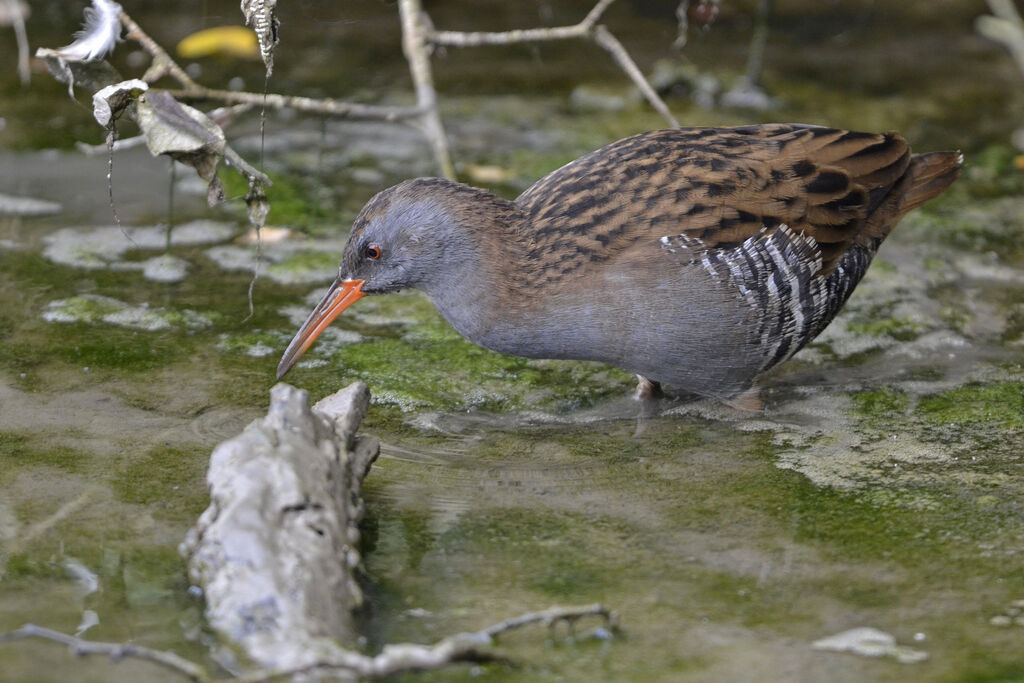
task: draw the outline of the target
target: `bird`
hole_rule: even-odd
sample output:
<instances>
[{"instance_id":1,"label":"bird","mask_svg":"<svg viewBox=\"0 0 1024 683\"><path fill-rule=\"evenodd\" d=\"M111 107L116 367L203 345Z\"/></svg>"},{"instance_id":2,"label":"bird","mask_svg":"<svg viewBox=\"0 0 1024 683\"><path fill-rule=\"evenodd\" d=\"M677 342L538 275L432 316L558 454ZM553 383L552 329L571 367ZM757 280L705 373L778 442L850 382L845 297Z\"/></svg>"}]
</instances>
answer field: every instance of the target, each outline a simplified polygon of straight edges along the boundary
<instances>
[{"instance_id":1,"label":"bird","mask_svg":"<svg viewBox=\"0 0 1024 683\"><path fill-rule=\"evenodd\" d=\"M664 384L682 393L713 399L747 412L762 410L759 378L809 343L832 321L864 275L883 240L906 213L943 192L956 179L964 159L957 151L914 154L898 132L877 134L802 124L766 124L731 127L685 127L650 131L613 142L546 175L512 200L444 178L415 178L373 195L355 219L341 258L337 278L290 342L276 371L280 380L336 317L361 297L412 288L423 291L451 326L469 340L488 349L522 357L600 361L636 374L639 397L659 397Z\"/></svg>"}]
</instances>

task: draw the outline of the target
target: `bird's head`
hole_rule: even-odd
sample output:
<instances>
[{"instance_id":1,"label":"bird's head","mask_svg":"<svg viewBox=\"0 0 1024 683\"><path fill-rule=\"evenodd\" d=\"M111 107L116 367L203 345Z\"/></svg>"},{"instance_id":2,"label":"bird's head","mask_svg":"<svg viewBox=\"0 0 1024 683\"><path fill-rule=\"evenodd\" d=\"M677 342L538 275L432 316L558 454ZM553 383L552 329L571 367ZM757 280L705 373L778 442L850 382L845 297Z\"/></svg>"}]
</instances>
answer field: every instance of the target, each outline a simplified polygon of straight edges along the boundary
<instances>
[{"instance_id":1,"label":"bird's head","mask_svg":"<svg viewBox=\"0 0 1024 683\"><path fill-rule=\"evenodd\" d=\"M337 279L298 331L283 355L277 371L278 379L288 372L325 328L348 307L365 295L393 292L406 288L421 289L433 297L437 292L450 290L457 283L465 263L472 262L477 256L476 243L465 227L467 213L472 214L474 197L486 193L448 180L433 178L421 178L401 183L379 193L368 202L357 217L343 252Z\"/></svg>"}]
</instances>

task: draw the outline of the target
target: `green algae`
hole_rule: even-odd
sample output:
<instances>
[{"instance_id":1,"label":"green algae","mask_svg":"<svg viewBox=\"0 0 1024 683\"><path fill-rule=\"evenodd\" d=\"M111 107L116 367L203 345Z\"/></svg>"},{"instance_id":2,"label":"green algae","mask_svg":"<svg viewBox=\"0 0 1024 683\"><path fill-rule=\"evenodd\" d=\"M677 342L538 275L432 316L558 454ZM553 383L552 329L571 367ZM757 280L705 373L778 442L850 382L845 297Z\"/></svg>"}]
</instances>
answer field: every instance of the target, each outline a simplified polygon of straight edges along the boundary
<instances>
[{"instance_id":1,"label":"green algae","mask_svg":"<svg viewBox=\"0 0 1024 683\"><path fill-rule=\"evenodd\" d=\"M268 269L268 275L278 272L287 273L300 271L323 270L332 271L337 270L340 254L333 254L320 251L298 251L289 255L285 260L271 265Z\"/></svg>"},{"instance_id":2,"label":"green algae","mask_svg":"<svg viewBox=\"0 0 1024 683\"><path fill-rule=\"evenodd\" d=\"M886 387L859 392L851 396L854 406L858 413L866 417L881 418L886 418L898 416L904 414L909 406L909 397L903 392Z\"/></svg>"},{"instance_id":3,"label":"green algae","mask_svg":"<svg viewBox=\"0 0 1024 683\"><path fill-rule=\"evenodd\" d=\"M847 330L854 334L861 334L876 337L887 336L900 341L911 341L917 338L923 331L923 326L916 321L903 318L883 318L871 320L866 322L852 321L847 324Z\"/></svg>"},{"instance_id":4,"label":"green algae","mask_svg":"<svg viewBox=\"0 0 1024 683\"><path fill-rule=\"evenodd\" d=\"M533 405L564 408L591 404L601 398L620 393L629 387L629 375L592 363L557 361L537 361L495 353L468 342L443 322L427 303L423 302L417 309L424 322L413 331L400 337L375 337L360 343L345 345L331 355L329 366L295 372L298 377L312 377L310 384L318 394L356 379L364 380L374 392L374 400L395 405L407 411L419 408L473 409L506 411ZM354 326L365 334L366 327Z\"/></svg>"},{"instance_id":5,"label":"green algae","mask_svg":"<svg viewBox=\"0 0 1024 683\"><path fill-rule=\"evenodd\" d=\"M12 479L17 472L27 467L34 466L51 467L68 472L80 472L85 469L84 462L87 457L80 450L64 444L53 442L36 434L25 431L2 431L0 435L0 481Z\"/></svg>"},{"instance_id":6,"label":"green algae","mask_svg":"<svg viewBox=\"0 0 1024 683\"><path fill-rule=\"evenodd\" d=\"M618 604L629 641L640 652L648 652L655 623L670 630L702 617L740 629L765 629L782 637L816 630L824 595L840 613L856 614L871 623L899 604L918 612L913 628L928 632L929 642L953 643L963 659L992 648L988 636L965 626L949 630L941 609L932 615L926 606L932 590L970 584L996 563L1009 584L984 600L987 605L1010 597L1024 575L1019 560L978 548L1000 547L1022 530L1011 502L996 503L979 512L975 501L950 487L923 507L913 495L850 494L817 487L794 473L777 470L771 464L773 448L763 435L749 435L729 444L738 461L695 470L689 479L651 477L676 459L696 457L722 436L719 430L690 425L680 440L675 429L655 430L643 443L648 469L637 469L638 461L608 466L621 469L616 475L591 478L603 491L639 477L645 501L679 499L664 527L654 519L573 513L566 515L534 507L476 508L441 534L406 531L420 540L415 566L418 573L441 571L450 580L442 585L417 582L403 571L376 585L388 597L380 602L399 613L413 606L434 610L442 603L457 611L472 594L497 582L510 595L548 594L559 600L589 601L636 589L630 602ZM732 565L709 562L717 545L740 552L766 552L766 567L749 574ZM809 550L818 558L811 576L766 570L794 542L798 559ZM616 432L593 435L591 457L602 460L623 444ZM368 556L372 571L380 571L396 548L385 543ZM388 500L370 498L381 529L394 512ZM511 680L530 680L514 668L494 667L485 674ZM519 436L519 441L561 439L557 433L545 430ZM407 621L387 634L425 635ZM533 662L533 648L504 643ZM625 668L635 655L617 649L615 656ZM684 662L711 665L705 658L681 656ZM1005 665L1012 661L1006 649L993 660ZM950 537L947 531L949 519L956 520L959 533ZM525 451L509 434L505 448ZM658 654L658 671L667 671L670 664ZM664 542L678 533L689 542ZM644 596L652 589L658 597L649 602ZM562 499L573 494L556 486ZM743 541L731 540L744 527ZM606 497L609 506L618 505L613 495ZM662 542L637 542L653 536Z\"/></svg>"},{"instance_id":7,"label":"green algae","mask_svg":"<svg viewBox=\"0 0 1024 683\"><path fill-rule=\"evenodd\" d=\"M937 424L970 424L993 425L1005 429L1019 430L1024 428L1024 382L1002 382L993 384L970 384L941 393L922 397L917 405L917 413L929 422Z\"/></svg>"},{"instance_id":8,"label":"green algae","mask_svg":"<svg viewBox=\"0 0 1024 683\"><path fill-rule=\"evenodd\" d=\"M276 353L281 343L280 335L260 330L253 330L236 334L222 333L218 344L218 349L225 351L244 354L253 357L260 357Z\"/></svg>"},{"instance_id":9,"label":"green algae","mask_svg":"<svg viewBox=\"0 0 1024 683\"><path fill-rule=\"evenodd\" d=\"M993 197L958 202L953 198L941 199L911 214L904 221L903 229L920 240L926 240L930 243L941 243L958 250L986 254L994 254L999 261L1014 266L1024 263L1024 203L1019 194L1000 194ZM972 188L975 184L967 180L963 184Z\"/></svg>"},{"instance_id":10,"label":"green algae","mask_svg":"<svg viewBox=\"0 0 1024 683\"><path fill-rule=\"evenodd\" d=\"M136 457L124 460L111 474L110 485L117 500L128 504L147 505L162 517L186 524L196 518L203 510L209 501L204 483L204 475L208 460L207 449L202 447L188 448L162 446L153 448Z\"/></svg>"},{"instance_id":11,"label":"green algae","mask_svg":"<svg viewBox=\"0 0 1024 683\"><path fill-rule=\"evenodd\" d=\"M273 184L265 189L271 209L267 217L267 225L287 227L311 234L321 233L337 224L326 222L326 217L318 208L319 189L311 183L311 180L284 173L269 173ZM232 199L241 199L248 193L248 181L240 174L228 169L219 174L225 189L225 196ZM244 210L244 205L237 203L239 211Z\"/></svg>"}]
</instances>

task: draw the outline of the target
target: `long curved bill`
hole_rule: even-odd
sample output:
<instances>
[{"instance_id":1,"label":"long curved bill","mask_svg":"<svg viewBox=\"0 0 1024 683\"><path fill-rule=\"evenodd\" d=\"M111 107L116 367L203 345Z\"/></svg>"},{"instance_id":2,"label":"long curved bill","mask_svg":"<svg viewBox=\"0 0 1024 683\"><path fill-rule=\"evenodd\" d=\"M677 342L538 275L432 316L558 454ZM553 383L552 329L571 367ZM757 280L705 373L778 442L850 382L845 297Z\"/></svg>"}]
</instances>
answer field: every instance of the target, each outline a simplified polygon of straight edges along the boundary
<instances>
[{"instance_id":1,"label":"long curved bill","mask_svg":"<svg viewBox=\"0 0 1024 683\"><path fill-rule=\"evenodd\" d=\"M365 280L336 280L323 298L314 309L295 335L284 353L277 369L277 379L281 379L297 362L313 342L334 319L353 303L367 294L361 290Z\"/></svg>"}]
</instances>

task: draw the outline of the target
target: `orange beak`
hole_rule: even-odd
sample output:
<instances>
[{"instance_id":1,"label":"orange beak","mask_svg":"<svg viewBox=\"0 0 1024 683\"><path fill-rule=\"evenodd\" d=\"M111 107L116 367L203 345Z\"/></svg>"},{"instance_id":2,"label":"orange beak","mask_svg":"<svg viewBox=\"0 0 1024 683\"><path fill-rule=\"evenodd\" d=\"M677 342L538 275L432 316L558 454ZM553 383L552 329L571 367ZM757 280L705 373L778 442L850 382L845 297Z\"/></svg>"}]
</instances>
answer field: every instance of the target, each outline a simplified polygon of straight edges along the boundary
<instances>
[{"instance_id":1,"label":"orange beak","mask_svg":"<svg viewBox=\"0 0 1024 683\"><path fill-rule=\"evenodd\" d=\"M353 303L367 294L361 290L365 280L336 280L323 298L314 309L294 337L284 353L277 369L277 379L281 379L297 362L313 342L331 322Z\"/></svg>"}]
</instances>

